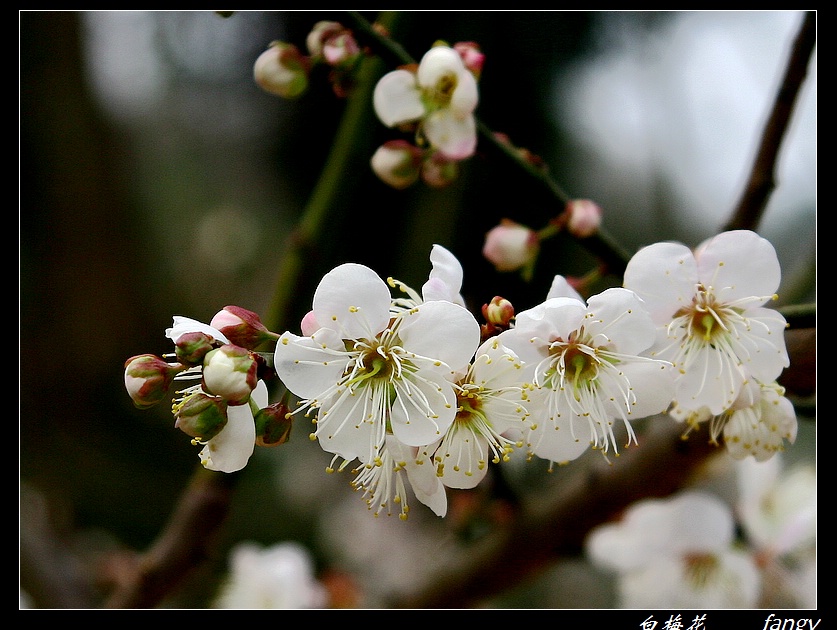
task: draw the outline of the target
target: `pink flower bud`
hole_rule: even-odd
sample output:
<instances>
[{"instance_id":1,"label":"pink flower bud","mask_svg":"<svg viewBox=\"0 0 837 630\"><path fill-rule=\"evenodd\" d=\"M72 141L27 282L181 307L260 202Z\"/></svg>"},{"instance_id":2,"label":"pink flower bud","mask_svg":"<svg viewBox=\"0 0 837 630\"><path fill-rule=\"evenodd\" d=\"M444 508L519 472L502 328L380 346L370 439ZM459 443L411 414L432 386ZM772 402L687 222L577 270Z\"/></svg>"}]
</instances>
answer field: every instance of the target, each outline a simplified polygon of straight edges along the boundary
<instances>
[{"instance_id":1,"label":"pink flower bud","mask_svg":"<svg viewBox=\"0 0 837 630\"><path fill-rule=\"evenodd\" d=\"M174 425L188 435L203 442L208 441L214 437L226 426L228 419L226 414L227 404L220 398L208 395L202 392L195 392L173 406L173 413L176 420Z\"/></svg>"},{"instance_id":2,"label":"pink flower bud","mask_svg":"<svg viewBox=\"0 0 837 630\"><path fill-rule=\"evenodd\" d=\"M322 56L324 52L324 47L329 40L341 34L347 30L343 25L335 21L324 21L317 22L309 33L306 38L306 45L311 56L316 58Z\"/></svg>"},{"instance_id":3,"label":"pink flower bud","mask_svg":"<svg viewBox=\"0 0 837 630\"><path fill-rule=\"evenodd\" d=\"M182 364L171 364L152 354L143 354L129 358L125 363L124 381L126 389L136 407L141 409L148 408L158 403L166 396L175 376L185 368Z\"/></svg>"},{"instance_id":4,"label":"pink flower bud","mask_svg":"<svg viewBox=\"0 0 837 630\"><path fill-rule=\"evenodd\" d=\"M296 98L307 89L308 83L309 60L292 44L277 41L272 43L257 59L254 65L254 79L259 86L267 92L285 98Z\"/></svg>"},{"instance_id":5,"label":"pink flower bud","mask_svg":"<svg viewBox=\"0 0 837 630\"><path fill-rule=\"evenodd\" d=\"M229 305L217 313L210 322L210 326L221 332L231 343L253 351L264 342L277 340L279 335L271 332L265 327L256 313L235 305Z\"/></svg>"},{"instance_id":6,"label":"pink flower bud","mask_svg":"<svg viewBox=\"0 0 837 630\"><path fill-rule=\"evenodd\" d=\"M392 187L400 190L408 187L416 182L419 176L422 162L422 150L404 140L391 140L379 147L371 159L371 165L373 170L380 179Z\"/></svg>"},{"instance_id":7,"label":"pink flower bud","mask_svg":"<svg viewBox=\"0 0 837 630\"><path fill-rule=\"evenodd\" d=\"M259 364L247 349L231 344L227 344L211 351L205 357L203 369L203 385L206 392L222 398L230 405L238 405L247 403L258 381L257 370Z\"/></svg>"},{"instance_id":8,"label":"pink flower bud","mask_svg":"<svg viewBox=\"0 0 837 630\"><path fill-rule=\"evenodd\" d=\"M323 57L327 64L335 67L342 66L351 66L356 60L360 54L360 49L353 35L350 31L346 30L339 34L326 40L323 47Z\"/></svg>"},{"instance_id":9,"label":"pink flower bud","mask_svg":"<svg viewBox=\"0 0 837 630\"><path fill-rule=\"evenodd\" d=\"M567 203L565 210L568 216L567 224L567 228L570 233L576 237L585 238L591 236L597 232L601 224L602 210L597 204L590 200L586 199L573 199Z\"/></svg>"},{"instance_id":10,"label":"pink flower bud","mask_svg":"<svg viewBox=\"0 0 837 630\"><path fill-rule=\"evenodd\" d=\"M510 301L499 296L495 296L490 303L482 306L482 314L486 321L495 326L503 328L508 328L512 319L515 314L514 308Z\"/></svg>"},{"instance_id":11,"label":"pink flower bud","mask_svg":"<svg viewBox=\"0 0 837 630\"><path fill-rule=\"evenodd\" d=\"M459 42L453 45L454 50L459 53L466 68L473 74L476 79L480 78L485 58L485 56L481 51L478 44L470 42Z\"/></svg>"},{"instance_id":12,"label":"pink flower bud","mask_svg":"<svg viewBox=\"0 0 837 630\"><path fill-rule=\"evenodd\" d=\"M533 263L539 251L540 243L537 233L530 228L507 219L503 219L499 225L491 229L487 234L483 249L483 254L495 267L499 271L514 271Z\"/></svg>"}]
</instances>

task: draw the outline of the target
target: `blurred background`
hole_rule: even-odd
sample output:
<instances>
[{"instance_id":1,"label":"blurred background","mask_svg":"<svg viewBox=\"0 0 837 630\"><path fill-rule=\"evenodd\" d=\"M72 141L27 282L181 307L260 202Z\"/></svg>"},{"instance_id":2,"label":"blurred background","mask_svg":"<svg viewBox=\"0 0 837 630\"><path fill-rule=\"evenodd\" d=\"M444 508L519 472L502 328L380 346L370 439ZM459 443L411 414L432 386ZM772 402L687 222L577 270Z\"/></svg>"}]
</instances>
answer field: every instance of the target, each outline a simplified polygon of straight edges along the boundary
<instances>
[{"instance_id":1,"label":"blurred background","mask_svg":"<svg viewBox=\"0 0 837 630\"><path fill-rule=\"evenodd\" d=\"M345 108L318 68L306 93L292 101L266 94L253 81L253 62L273 39L304 46L306 35L319 20L347 21L341 12L237 12L225 19L213 11L21 11L20 16L20 383L19 430L21 585L34 608L98 608L120 572L118 558L147 548L160 532L198 464L198 451L174 425L168 405L137 411L123 388L123 364L132 354L169 352L164 332L176 314L208 322L224 305L235 304L264 315L271 303L284 244L315 188ZM401 13L392 34L416 60L437 40L477 42L486 56L477 114L482 122L543 159L552 175L572 197L592 198L604 209L603 227L628 251L663 239L694 245L718 231L738 201L803 12L794 11L722 12L421 12ZM440 190L420 185L398 192L379 181L368 166L374 149L397 134L378 122L371 110L340 189L340 206L316 251L309 255L295 302L283 315L283 326L296 330L321 275L337 264L353 260L419 288L430 270L428 256L433 243L443 244L461 260L465 271L463 293L475 313L496 294L509 298L520 311L544 299L553 274L583 274L596 263L592 255L563 235L545 244L532 282L497 272L480 256L485 233L506 216L537 229L560 212L553 199L481 142L454 185ZM329 459L299 426L288 445L258 450L243 473L215 554L162 603L163 607L207 607L228 567L228 551L239 541L303 543L321 572L350 576L356 605L375 607L395 593L406 593L436 568L439 540L481 535L478 527L438 519L417 504L408 522L372 518L346 476L325 474ZM775 245L783 269L782 304L816 301L816 61L814 56L780 155L775 190L758 231ZM613 585L580 555L566 559L539 580L490 603L507 607L613 608ZM545 465L510 465L501 484L510 494L561 482L561 471L548 476ZM801 405L799 440L787 453L788 461L816 462L816 432L811 405ZM723 475L712 482L731 492Z\"/></svg>"}]
</instances>

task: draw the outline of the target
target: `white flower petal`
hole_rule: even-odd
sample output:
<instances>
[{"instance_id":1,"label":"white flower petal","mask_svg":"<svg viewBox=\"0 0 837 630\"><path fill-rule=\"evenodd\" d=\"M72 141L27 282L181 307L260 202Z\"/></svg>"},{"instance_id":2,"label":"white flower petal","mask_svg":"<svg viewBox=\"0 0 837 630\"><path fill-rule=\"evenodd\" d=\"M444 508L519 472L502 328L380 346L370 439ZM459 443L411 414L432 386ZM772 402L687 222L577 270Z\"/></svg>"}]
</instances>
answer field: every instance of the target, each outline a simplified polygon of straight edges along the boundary
<instances>
[{"instance_id":1,"label":"white flower petal","mask_svg":"<svg viewBox=\"0 0 837 630\"><path fill-rule=\"evenodd\" d=\"M419 370L416 374L406 375L395 382L396 396L392 404L390 419L394 435L404 444L410 446L423 446L439 440L454 420L456 411L456 396L451 383L441 375L429 370Z\"/></svg>"},{"instance_id":2,"label":"white flower petal","mask_svg":"<svg viewBox=\"0 0 837 630\"><path fill-rule=\"evenodd\" d=\"M673 400L675 389L675 381L676 373L672 365L663 362L638 360L636 361L624 361L615 367L624 375L625 380L636 395L636 399L631 408L629 419L637 419L665 412ZM619 405L618 401L613 403L613 415L620 418L624 409Z\"/></svg>"},{"instance_id":3,"label":"white flower petal","mask_svg":"<svg viewBox=\"0 0 837 630\"><path fill-rule=\"evenodd\" d=\"M373 338L386 327L389 320L390 290L386 283L371 268L355 263L345 263L328 272L321 280L315 292L313 300L313 310L316 321L322 326L335 330L345 339Z\"/></svg>"},{"instance_id":4,"label":"white flower petal","mask_svg":"<svg viewBox=\"0 0 837 630\"><path fill-rule=\"evenodd\" d=\"M222 431L208 442L200 452L200 458L206 468L210 470L229 473L237 471L245 467L255 448L255 425L253 415L249 405L228 406L227 411L228 421Z\"/></svg>"},{"instance_id":5,"label":"white flower petal","mask_svg":"<svg viewBox=\"0 0 837 630\"><path fill-rule=\"evenodd\" d=\"M720 414L731 406L736 401L746 376L737 359L721 352L708 345L703 345L694 348L689 354L687 366L677 366L681 371L686 370L677 380L676 399L680 406L694 411L706 406L712 414Z\"/></svg>"},{"instance_id":6,"label":"white flower petal","mask_svg":"<svg viewBox=\"0 0 837 630\"><path fill-rule=\"evenodd\" d=\"M555 413L551 416L544 402L547 390L539 390L532 395L527 403L527 408L530 412L530 420L536 428L529 431L526 437L530 452L544 459L561 464L575 460L591 448L591 439L587 422L573 421L574 415L569 409L565 409L560 413Z\"/></svg>"},{"instance_id":7,"label":"white flower petal","mask_svg":"<svg viewBox=\"0 0 837 630\"><path fill-rule=\"evenodd\" d=\"M789 364L785 338L787 323L783 316L776 311L768 308L757 307L744 312L746 319L734 321L734 330L730 340L736 354L754 377L763 382L774 381Z\"/></svg>"},{"instance_id":8,"label":"white flower petal","mask_svg":"<svg viewBox=\"0 0 837 630\"><path fill-rule=\"evenodd\" d=\"M381 411L381 395L387 393L371 387L362 387L355 390L344 389L323 402L318 414L317 425L317 435L320 446L327 452L338 454L347 461L358 459L365 463L370 463L370 444L378 442L374 431L382 428ZM374 424L372 418L379 418Z\"/></svg>"},{"instance_id":9,"label":"white flower petal","mask_svg":"<svg viewBox=\"0 0 837 630\"><path fill-rule=\"evenodd\" d=\"M644 247L634 254L628 263L623 276L623 287L634 291L643 299L652 317L657 324L667 325L678 310L691 304L698 278L697 264L690 249L683 244L670 242L662 242Z\"/></svg>"},{"instance_id":10,"label":"white flower petal","mask_svg":"<svg viewBox=\"0 0 837 630\"><path fill-rule=\"evenodd\" d=\"M704 284L713 286L720 301L727 302L750 296L772 296L778 288L781 277L780 265L774 247L770 242L750 230L735 230L721 233L699 246L695 252L698 268L698 277Z\"/></svg>"},{"instance_id":11,"label":"white flower petal","mask_svg":"<svg viewBox=\"0 0 837 630\"><path fill-rule=\"evenodd\" d=\"M425 109L421 99L421 93L417 86L415 75L407 70L395 70L384 75L376 85L373 95L373 105L376 113L381 122L388 127L420 119L425 114Z\"/></svg>"},{"instance_id":12,"label":"white flower petal","mask_svg":"<svg viewBox=\"0 0 837 630\"><path fill-rule=\"evenodd\" d=\"M424 301L445 300L464 306L464 300L460 294L463 278L463 270L460 262L450 251L440 245L434 244L431 250L430 259L432 266L428 281L422 288L422 296Z\"/></svg>"},{"instance_id":13,"label":"white flower petal","mask_svg":"<svg viewBox=\"0 0 837 630\"><path fill-rule=\"evenodd\" d=\"M647 350L656 339L656 327L640 298L634 292L621 288L610 288L599 294L591 296L588 301L588 317L584 327L593 339L596 346L605 346L623 354L639 354Z\"/></svg>"},{"instance_id":14,"label":"white flower petal","mask_svg":"<svg viewBox=\"0 0 837 630\"><path fill-rule=\"evenodd\" d=\"M407 352L443 362L447 366L434 366L439 372L449 375L451 370L456 371L467 366L480 342L480 332L479 325L472 313L463 307L451 302L439 300L422 303L416 308L401 314L402 321L397 331L403 342L403 346Z\"/></svg>"},{"instance_id":15,"label":"white flower petal","mask_svg":"<svg viewBox=\"0 0 837 630\"><path fill-rule=\"evenodd\" d=\"M477 83L475 78L469 71L465 70L458 75L458 81L457 86L452 95L449 107L457 116L465 116L471 114L477 106L479 97Z\"/></svg>"},{"instance_id":16,"label":"white flower petal","mask_svg":"<svg viewBox=\"0 0 837 630\"><path fill-rule=\"evenodd\" d=\"M338 333L327 329L321 329L311 337L301 337L286 331L277 342L274 354L274 366L277 374L287 388L298 397L305 399L317 398L335 386L342 375L351 357L345 351L344 344Z\"/></svg>"},{"instance_id":17,"label":"white flower petal","mask_svg":"<svg viewBox=\"0 0 837 630\"><path fill-rule=\"evenodd\" d=\"M547 299L555 297L569 297L583 302L584 300L582 296L572 287L564 276L560 275L556 275L553 280L551 287L547 295Z\"/></svg>"},{"instance_id":18,"label":"white flower petal","mask_svg":"<svg viewBox=\"0 0 837 630\"><path fill-rule=\"evenodd\" d=\"M413 448L402 444L392 435L387 435L386 445L395 461L404 462L408 480L417 499L432 510L438 517L445 517L447 508L447 500L445 488L437 476L430 454L433 448Z\"/></svg>"},{"instance_id":19,"label":"white flower petal","mask_svg":"<svg viewBox=\"0 0 837 630\"><path fill-rule=\"evenodd\" d=\"M167 337L176 343L180 336L186 333L195 332L202 332L225 344L229 343L229 340L218 330L206 324L190 318L181 316L173 316L173 326L165 331Z\"/></svg>"},{"instance_id":20,"label":"white flower petal","mask_svg":"<svg viewBox=\"0 0 837 630\"><path fill-rule=\"evenodd\" d=\"M461 116L449 109L441 109L435 111L425 118L422 127L425 136L430 144L448 158L454 160L463 160L473 155L477 144L476 123L474 115Z\"/></svg>"},{"instance_id":21,"label":"white flower petal","mask_svg":"<svg viewBox=\"0 0 837 630\"><path fill-rule=\"evenodd\" d=\"M419 85L424 88L435 88L439 81L451 76L456 77L467 71L459 53L447 46L435 46L426 52L420 61L417 72L416 79Z\"/></svg>"},{"instance_id":22,"label":"white flower petal","mask_svg":"<svg viewBox=\"0 0 837 630\"><path fill-rule=\"evenodd\" d=\"M459 436L454 435L444 441L442 447L436 452L435 457L441 460L443 467L443 473L439 478L444 485L451 488L466 489L474 488L484 479L488 469L488 442L484 436L465 430L460 433L469 433L465 435ZM456 424L450 430L456 431Z\"/></svg>"}]
</instances>

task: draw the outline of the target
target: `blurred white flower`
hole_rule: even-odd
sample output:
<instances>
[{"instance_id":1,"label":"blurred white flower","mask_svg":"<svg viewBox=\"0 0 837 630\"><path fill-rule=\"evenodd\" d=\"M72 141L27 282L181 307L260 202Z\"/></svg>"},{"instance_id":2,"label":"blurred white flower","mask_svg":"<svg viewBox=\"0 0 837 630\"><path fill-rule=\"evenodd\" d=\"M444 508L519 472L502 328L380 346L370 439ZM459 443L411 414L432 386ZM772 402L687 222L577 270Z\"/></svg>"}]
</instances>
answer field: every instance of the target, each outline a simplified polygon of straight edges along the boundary
<instances>
[{"instance_id":1,"label":"blurred white flower","mask_svg":"<svg viewBox=\"0 0 837 630\"><path fill-rule=\"evenodd\" d=\"M595 565L616 573L621 608L668 609L675 608L752 608L757 603L761 587L761 580L754 556L734 545L735 525L731 509L714 495L697 491L687 491L665 499L648 499L636 502L627 509L621 520L604 524L591 531L585 543L587 552Z\"/></svg>"},{"instance_id":2,"label":"blurred white flower","mask_svg":"<svg viewBox=\"0 0 837 630\"><path fill-rule=\"evenodd\" d=\"M244 541L235 546L230 553L230 568L228 576L222 585L212 607L218 609L300 609L323 608L327 606L328 596L326 589L316 578L314 562L307 548L295 542L285 542L267 547Z\"/></svg>"}]
</instances>

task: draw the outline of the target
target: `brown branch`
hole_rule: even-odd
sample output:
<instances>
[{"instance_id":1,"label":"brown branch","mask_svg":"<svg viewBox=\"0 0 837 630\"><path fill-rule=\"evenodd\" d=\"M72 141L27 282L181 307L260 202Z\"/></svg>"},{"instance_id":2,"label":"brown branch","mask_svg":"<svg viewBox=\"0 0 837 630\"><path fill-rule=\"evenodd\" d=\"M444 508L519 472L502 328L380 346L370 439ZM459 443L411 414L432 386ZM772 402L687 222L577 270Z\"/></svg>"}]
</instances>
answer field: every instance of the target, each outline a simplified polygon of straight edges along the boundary
<instances>
[{"instance_id":1,"label":"brown branch","mask_svg":"<svg viewBox=\"0 0 837 630\"><path fill-rule=\"evenodd\" d=\"M782 83L777 93L772 110L763 132L759 149L743 194L733 214L721 231L740 229L755 229L764 213L769 197L775 187L774 175L778 153L789 123L800 90L807 73L807 67L815 46L816 38L816 13L810 10L805 15L794 43Z\"/></svg>"},{"instance_id":2,"label":"brown branch","mask_svg":"<svg viewBox=\"0 0 837 630\"><path fill-rule=\"evenodd\" d=\"M416 595L399 599L390 605L395 608L465 608L477 606L492 596L500 594L539 574L563 556L576 555L583 549L584 538L593 527L608 520L640 498L667 496L685 485L693 473L713 455L725 451L708 443L706 433L698 434L685 441L681 438L683 426L664 416L653 419L653 430L640 438L640 444L626 450L610 466L594 452L577 468L558 468L555 475L574 475L551 494L530 497L521 514L504 529L493 532L452 560L447 573L434 575L432 582Z\"/></svg>"},{"instance_id":3,"label":"brown branch","mask_svg":"<svg viewBox=\"0 0 837 630\"><path fill-rule=\"evenodd\" d=\"M105 608L154 608L193 570L208 558L216 540L216 535L227 516L231 497L238 473L229 474L213 472L199 467L182 496L167 526L148 551L140 557L133 576L113 592L105 604Z\"/></svg>"}]
</instances>

